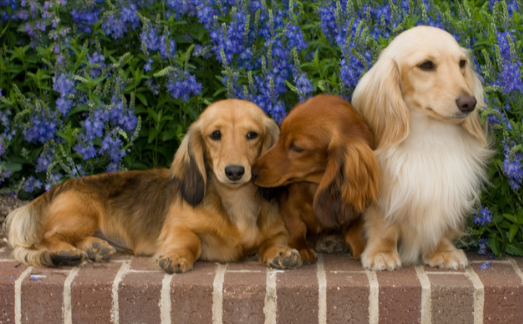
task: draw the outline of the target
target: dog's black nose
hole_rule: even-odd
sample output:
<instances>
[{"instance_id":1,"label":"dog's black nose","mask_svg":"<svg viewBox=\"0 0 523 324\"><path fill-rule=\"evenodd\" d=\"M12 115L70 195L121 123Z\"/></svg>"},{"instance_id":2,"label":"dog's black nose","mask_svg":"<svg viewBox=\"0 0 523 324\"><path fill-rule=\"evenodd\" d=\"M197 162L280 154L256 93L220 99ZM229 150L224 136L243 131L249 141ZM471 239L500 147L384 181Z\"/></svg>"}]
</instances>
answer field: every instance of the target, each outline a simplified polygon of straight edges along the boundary
<instances>
[{"instance_id":1,"label":"dog's black nose","mask_svg":"<svg viewBox=\"0 0 523 324\"><path fill-rule=\"evenodd\" d=\"M225 173L228 179L235 181L240 180L244 174L245 170L243 166L235 165L230 165L225 168Z\"/></svg>"},{"instance_id":2,"label":"dog's black nose","mask_svg":"<svg viewBox=\"0 0 523 324\"><path fill-rule=\"evenodd\" d=\"M456 100L456 104L459 110L464 113L468 113L472 112L475 108L477 102L476 98L471 96L466 95L460 97Z\"/></svg>"}]
</instances>

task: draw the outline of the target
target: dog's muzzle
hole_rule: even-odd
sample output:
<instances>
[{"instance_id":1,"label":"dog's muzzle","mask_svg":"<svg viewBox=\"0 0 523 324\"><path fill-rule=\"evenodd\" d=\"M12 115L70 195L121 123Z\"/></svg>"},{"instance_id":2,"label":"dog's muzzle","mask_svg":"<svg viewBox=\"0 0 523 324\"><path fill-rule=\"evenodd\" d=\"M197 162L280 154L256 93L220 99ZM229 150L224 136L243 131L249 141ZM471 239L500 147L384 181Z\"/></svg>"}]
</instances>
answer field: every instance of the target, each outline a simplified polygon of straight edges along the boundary
<instances>
[{"instance_id":1,"label":"dog's muzzle","mask_svg":"<svg viewBox=\"0 0 523 324\"><path fill-rule=\"evenodd\" d=\"M463 113L469 113L473 111L475 109L477 102L476 98L472 96L464 95L466 96L461 96L457 99L456 100L456 104L459 110Z\"/></svg>"}]
</instances>

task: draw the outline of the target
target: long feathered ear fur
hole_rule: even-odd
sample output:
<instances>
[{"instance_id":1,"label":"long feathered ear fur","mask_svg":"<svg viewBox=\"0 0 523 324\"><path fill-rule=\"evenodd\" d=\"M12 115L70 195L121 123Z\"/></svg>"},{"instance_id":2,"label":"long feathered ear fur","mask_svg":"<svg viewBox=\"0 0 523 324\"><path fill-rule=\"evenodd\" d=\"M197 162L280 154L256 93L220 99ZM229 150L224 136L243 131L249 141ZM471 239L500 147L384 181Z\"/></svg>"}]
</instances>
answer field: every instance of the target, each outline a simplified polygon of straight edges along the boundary
<instances>
[{"instance_id":1,"label":"long feathered ear fur","mask_svg":"<svg viewBox=\"0 0 523 324\"><path fill-rule=\"evenodd\" d=\"M278 139L280 134L280 130L278 126L274 120L268 117L264 117L263 124L264 122L265 132L265 137L263 142L263 146L261 154L263 154L264 153L276 143Z\"/></svg>"},{"instance_id":2,"label":"long feathered ear fur","mask_svg":"<svg viewBox=\"0 0 523 324\"><path fill-rule=\"evenodd\" d=\"M363 77L359 82L353 94L352 100L352 104L356 110L360 113L371 127L376 137L377 149L384 147L390 147L400 143L408 136L410 129L410 116L406 105L402 97L400 86L400 75L398 67L394 60L384 57L380 57L374 66Z\"/></svg>"},{"instance_id":3,"label":"long feathered ear fur","mask_svg":"<svg viewBox=\"0 0 523 324\"><path fill-rule=\"evenodd\" d=\"M345 140L338 143L331 143L329 150L329 156L326 170L315 195L313 204L316 217L321 221L324 226L331 228L349 224L360 215L369 203L377 201L380 188L380 171L377 159L371 148L363 141L354 141L349 144Z\"/></svg>"},{"instance_id":4,"label":"long feathered ear fur","mask_svg":"<svg viewBox=\"0 0 523 324\"><path fill-rule=\"evenodd\" d=\"M201 126L198 122L194 122L190 127L183 139L178 150L175 155L174 160L171 166L171 174L174 187L186 202L190 204L194 207L202 201L205 194L207 179L205 168L203 139L201 132Z\"/></svg>"},{"instance_id":5,"label":"long feathered ear fur","mask_svg":"<svg viewBox=\"0 0 523 324\"><path fill-rule=\"evenodd\" d=\"M477 139L482 145L487 145L487 123L481 125L479 110L483 109L486 105L484 101L484 96L482 84L474 70L472 69L473 65L473 62L471 58L470 53L468 53L467 71L465 75L465 79L473 91L473 95L477 101L476 109L463 121L462 125L466 132Z\"/></svg>"},{"instance_id":6,"label":"long feathered ear fur","mask_svg":"<svg viewBox=\"0 0 523 324\"><path fill-rule=\"evenodd\" d=\"M274 120L268 117L264 117L265 135L261 152L260 156L273 146L277 141L280 134L280 130L278 126ZM258 187L258 192L262 198L269 201L273 201L281 195L286 191L284 187L268 188Z\"/></svg>"}]
</instances>

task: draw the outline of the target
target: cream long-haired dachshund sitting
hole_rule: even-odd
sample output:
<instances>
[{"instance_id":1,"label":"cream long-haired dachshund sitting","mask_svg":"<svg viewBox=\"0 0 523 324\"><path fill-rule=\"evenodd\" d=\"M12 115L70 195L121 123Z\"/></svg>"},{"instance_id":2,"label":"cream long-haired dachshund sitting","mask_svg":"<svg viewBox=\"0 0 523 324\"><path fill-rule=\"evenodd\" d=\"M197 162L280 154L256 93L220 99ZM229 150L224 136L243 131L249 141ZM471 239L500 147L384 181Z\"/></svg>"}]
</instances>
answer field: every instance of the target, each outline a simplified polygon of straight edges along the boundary
<instances>
[{"instance_id":1,"label":"cream long-haired dachshund sitting","mask_svg":"<svg viewBox=\"0 0 523 324\"><path fill-rule=\"evenodd\" d=\"M277 141L279 130L275 122L264 114L255 104L241 100L223 100L210 105L190 127L176 154L170 170L127 171L86 177L67 181L53 188L29 204L10 213L6 222L9 242L15 258L21 262L35 266L75 265L88 258L94 261L107 261L116 250L107 242L95 236L97 232L140 255L154 255L159 266L168 273L189 271L196 260L227 262L239 260L246 256L258 253L260 262L276 268L294 268L302 264L298 251L287 247L288 236L276 202L263 199L251 179L251 167L259 156Z\"/></svg>"},{"instance_id":2,"label":"cream long-haired dachshund sitting","mask_svg":"<svg viewBox=\"0 0 523 324\"><path fill-rule=\"evenodd\" d=\"M363 267L376 270L394 270L405 264L417 263L421 258L424 263L434 267L453 268L465 267L468 263L465 253L453 246L453 240L461 236L465 218L470 214L478 195L478 191L485 179L485 167L491 153L487 146L487 129L481 125L478 110L484 106L482 85L472 69L472 62L467 51L461 48L451 34L437 28L422 26L405 31L395 38L381 54L377 62L358 84L353 95L353 105L372 127L377 139L376 153L382 170L382 191L378 202L370 206L364 215L367 246L362 256Z\"/></svg>"}]
</instances>

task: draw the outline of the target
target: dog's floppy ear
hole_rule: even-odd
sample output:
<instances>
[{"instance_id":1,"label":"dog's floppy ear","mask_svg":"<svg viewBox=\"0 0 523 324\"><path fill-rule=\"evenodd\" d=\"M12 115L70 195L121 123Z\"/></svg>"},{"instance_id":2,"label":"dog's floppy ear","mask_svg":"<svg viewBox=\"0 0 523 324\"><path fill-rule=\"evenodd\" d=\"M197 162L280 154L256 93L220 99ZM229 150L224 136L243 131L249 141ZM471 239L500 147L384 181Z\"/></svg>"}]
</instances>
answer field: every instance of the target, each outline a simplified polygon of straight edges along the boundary
<instances>
[{"instance_id":1,"label":"dog's floppy ear","mask_svg":"<svg viewBox=\"0 0 523 324\"><path fill-rule=\"evenodd\" d=\"M263 146L261 154L263 154L264 153L276 143L278 139L280 134L280 130L278 126L274 120L268 117L264 117L263 124L264 122L265 132L265 136L263 144Z\"/></svg>"},{"instance_id":2,"label":"dog's floppy ear","mask_svg":"<svg viewBox=\"0 0 523 324\"><path fill-rule=\"evenodd\" d=\"M278 126L274 120L268 117L264 117L263 121L265 130L265 137L263 141L262 148L260 156L268 150L276 143L278 139L280 134L280 130ZM272 201L279 197L282 193L286 191L284 187L268 188L258 187L258 192L263 199L270 201Z\"/></svg>"},{"instance_id":3,"label":"dog's floppy ear","mask_svg":"<svg viewBox=\"0 0 523 324\"><path fill-rule=\"evenodd\" d=\"M474 63L471 58L470 53L468 53L467 58L467 64L465 76L466 81L473 91L473 95L477 101L476 109L463 121L462 125L465 130L471 135L477 139L484 145L487 143L487 125L481 125L479 110L483 109L486 105L484 101L484 97L483 88L481 82L472 67Z\"/></svg>"},{"instance_id":4,"label":"dog's floppy ear","mask_svg":"<svg viewBox=\"0 0 523 324\"><path fill-rule=\"evenodd\" d=\"M329 154L326 171L315 194L313 205L316 216L324 226L332 228L351 223L372 202L377 202L380 186L380 171L377 159L373 151L364 140L359 141L332 143L329 148Z\"/></svg>"},{"instance_id":5,"label":"dog's floppy ear","mask_svg":"<svg viewBox=\"0 0 523 324\"><path fill-rule=\"evenodd\" d=\"M202 201L205 193L207 178L205 170L204 153L204 149L200 123L194 122L190 127L183 139L178 150L175 155L170 171L175 188L185 201L194 207Z\"/></svg>"},{"instance_id":6,"label":"dog's floppy ear","mask_svg":"<svg viewBox=\"0 0 523 324\"><path fill-rule=\"evenodd\" d=\"M394 60L384 57L380 57L374 66L363 77L359 82L353 94L352 100L352 104L370 125L376 137L377 149L384 147L390 147L401 143L407 136L410 131L410 117L407 106L403 99L400 86L400 75L398 67Z\"/></svg>"}]
</instances>

